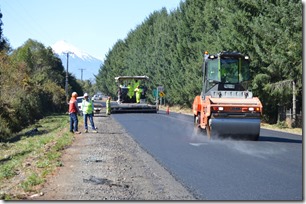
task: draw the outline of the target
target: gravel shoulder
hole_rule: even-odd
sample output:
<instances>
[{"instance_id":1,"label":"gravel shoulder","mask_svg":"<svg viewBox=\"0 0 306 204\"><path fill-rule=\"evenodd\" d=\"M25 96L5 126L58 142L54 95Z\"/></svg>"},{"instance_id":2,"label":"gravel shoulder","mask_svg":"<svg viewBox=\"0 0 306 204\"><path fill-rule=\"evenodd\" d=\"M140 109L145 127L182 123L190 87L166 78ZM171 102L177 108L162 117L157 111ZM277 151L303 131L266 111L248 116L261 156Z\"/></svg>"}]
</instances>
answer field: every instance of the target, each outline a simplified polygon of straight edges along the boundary
<instances>
[{"instance_id":1,"label":"gravel shoulder","mask_svg":"<svg viewBox=\"0 0 306 204\"><path fill-rule=\"evenodd\" d=\"M139 146L129 135L121 125L110 116L99 114L94 117L95 124L98 128L98 133L84 133L75 136L75 140L72 145L66 149L62 157L63 166L58 168L54 174L48 178L46 183L42 187L41 194L27 198L30 200L148 200L196 200L181 184L150 155Z\"/></svg>"}]
</instances>

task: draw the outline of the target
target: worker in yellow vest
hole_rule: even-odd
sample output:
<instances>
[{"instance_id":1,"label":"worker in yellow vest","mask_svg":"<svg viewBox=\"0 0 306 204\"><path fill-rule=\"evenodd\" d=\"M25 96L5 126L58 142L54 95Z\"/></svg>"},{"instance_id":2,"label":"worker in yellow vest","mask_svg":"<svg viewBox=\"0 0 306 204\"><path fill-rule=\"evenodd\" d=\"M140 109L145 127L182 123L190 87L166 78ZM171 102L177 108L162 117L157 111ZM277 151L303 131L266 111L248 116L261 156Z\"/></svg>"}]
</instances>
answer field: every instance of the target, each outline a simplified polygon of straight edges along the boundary
<instances>
[{"instance_id":1,"label":"worker in yellow vest","mask_svg":"<svg viewBox=\"0 0 306 204\"><path fill-rule=\"evenodd\" d=\"M135 90L140 84L140 83L136 78L135 82L133 79L133 86Z\"/></svg>"},{"instance_id":2,"label":"worker in yellow vest","mask_svg":"<svg viewBox=\"0 0 306 204\"><path fill-rule=\"evenodd\" d=\"M106 115L110 115L111 113L111 97L109 96L106 101Z\"/></svg>"},{"instance_id":3,"label":"worker in yellow vest","mask_svg":"<svg viewBox=\"0 0 306 204\"><path fill-rule=\"evenodd\" d=\"M94 133L97 133L97 129L94 124L93 118L94 112L93 114L94 108L94 106L92 100L90 100L87 93L85 93L84 96L84 98L82 102L82 108L84 119L85 133L88 133L88 125L87 121L88 117L91 124L92 129Z\"/></svg>"},{"instance_id":4,"label":"worker in yellow vest","mask_svg":"<svg viewBox=\"0 0 306 204\"><path fill-rule=\"evenodd\" d=\"M140 88L139 84L134 91L136 92L136 103L140 103L141 93L142 95L143 90L144 89Z\"/></svg>"},{"instance_id":5,"label":"worker in yellow vest","mask_svg":"<svg viewBox=\"0 0 306 204\"><path fill-rule=\"evenodd\" d=\"M128 93L129 101L131 101L133 96L134 96L134 89L132 84L130 83L129 82L127 87L128 89Z\"/></svg>"}]
</instances>

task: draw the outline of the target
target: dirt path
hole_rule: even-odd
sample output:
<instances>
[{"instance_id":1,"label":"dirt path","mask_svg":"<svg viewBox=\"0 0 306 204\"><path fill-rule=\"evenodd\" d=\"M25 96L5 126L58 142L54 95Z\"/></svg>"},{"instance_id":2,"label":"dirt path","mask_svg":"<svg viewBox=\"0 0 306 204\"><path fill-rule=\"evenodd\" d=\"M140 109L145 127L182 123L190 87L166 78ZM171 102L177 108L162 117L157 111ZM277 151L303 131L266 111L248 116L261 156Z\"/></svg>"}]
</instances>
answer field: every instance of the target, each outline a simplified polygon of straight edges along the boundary
<instances>
[{"instance_id":1,"label":"dirt path","mask_svg":"<svg viewBox=\"0 0 306 204\"><path fill-rule=\"evenodd\" d=\"M96 127L97 126L100 133L83 133L80 135L76 135L75 140L72 146L65 150L62 160L64 166L59 168L55 175L49 178L41 191L43 195L29 198L35 200L196 200L193 196L147 153L142 149L139 146L112 117L106 117L103 115L94 117Z\"/></svg>"}]
</instances>

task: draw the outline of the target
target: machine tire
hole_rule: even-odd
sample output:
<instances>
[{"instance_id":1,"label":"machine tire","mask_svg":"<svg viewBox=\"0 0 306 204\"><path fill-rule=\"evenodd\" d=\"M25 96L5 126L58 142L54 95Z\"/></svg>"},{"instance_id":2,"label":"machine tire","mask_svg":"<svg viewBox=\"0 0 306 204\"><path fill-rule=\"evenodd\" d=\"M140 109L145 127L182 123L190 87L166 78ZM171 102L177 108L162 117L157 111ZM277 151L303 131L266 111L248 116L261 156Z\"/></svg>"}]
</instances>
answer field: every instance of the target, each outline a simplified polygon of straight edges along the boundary
<instances>
[{"instance_id":1,"label":"machine tire","mask_svg":"<svg viewBox=\"0 0 306 204\"><path fill-rule=\"evenodd\" d=\"M211 139L211 128L208 124L206 127L206 133L208 138Z\"/></svg>"},{"instance_id":2,"label":"machine tire","mask_svg":"<svg viewBox=\"0 0 306 204\"><path fill-rule=\"evenodd\" d=\"M219 137L216 131L216 130L213 129L209 124L209 122L206 127L207 138L208 137L210 139L218 139ZM210 120L209 118L208 121Z\"/></svg>"},{"instance_id":3,"label":"machine tire","mask_svg":"<svg viewBox=\"0 0 306 204\"><path fill-rule=\"evenodd\" d=\"M199 113L198 115L194 115L194 126L197 126L198 128L199 124Z\"/></svg>"},{"instance_id":4,"label":"machine tire","mask_svg":"<svg viewBox=\"0 0 306 204\"><path fill-rule=\"evenodd\" d=\"M200 123L199 119L200 117L200 113L196 114L198 115L194 115L194 131L196 134L200 134L202 131L201 132L202 129L200 127Z\"/></svg>"}]
</instances>

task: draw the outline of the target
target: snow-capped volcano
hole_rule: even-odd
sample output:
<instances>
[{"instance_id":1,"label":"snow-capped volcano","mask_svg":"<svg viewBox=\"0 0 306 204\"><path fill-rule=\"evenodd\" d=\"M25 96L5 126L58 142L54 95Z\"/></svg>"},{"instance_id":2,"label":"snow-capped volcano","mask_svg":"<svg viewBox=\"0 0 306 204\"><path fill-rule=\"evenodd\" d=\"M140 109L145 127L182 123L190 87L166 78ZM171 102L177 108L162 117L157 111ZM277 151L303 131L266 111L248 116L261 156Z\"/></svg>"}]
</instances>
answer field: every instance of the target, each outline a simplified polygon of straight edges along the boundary
<instances>
[{"instance_id":1,"label":"snow-capped volcano","mask_svg":"<svg viewBox=\"0 0 306 204\"><path fill-rule=\"evenodd\" d=\"M75 55L80 58L85 60L93 58L90 55L85 52L82 51L76 47L72 45L67 43L66 41L62 40L57 42L52 46L52 48L56 54L61 54L69 52L72 52L71 56L74 57L74 55Z\"/></svg>"},{"instance_id":2,"label":"snow-capped volcano","mask_svg":"<svg viewBox=\"0 0 306 204\"><path fill-rule=\"evenodd\" d=\"M92 56L78 48L62 40L57 42L53 45L51 46L53 50L59 57L62 61L64 68L67 69L67 53L69 53L68 70L68 72L73 74L77 79L90 80L95 80L94 74L95 75L97 75L99 70L102 63L102 61Z\"/></svg>"}]
</instances>

